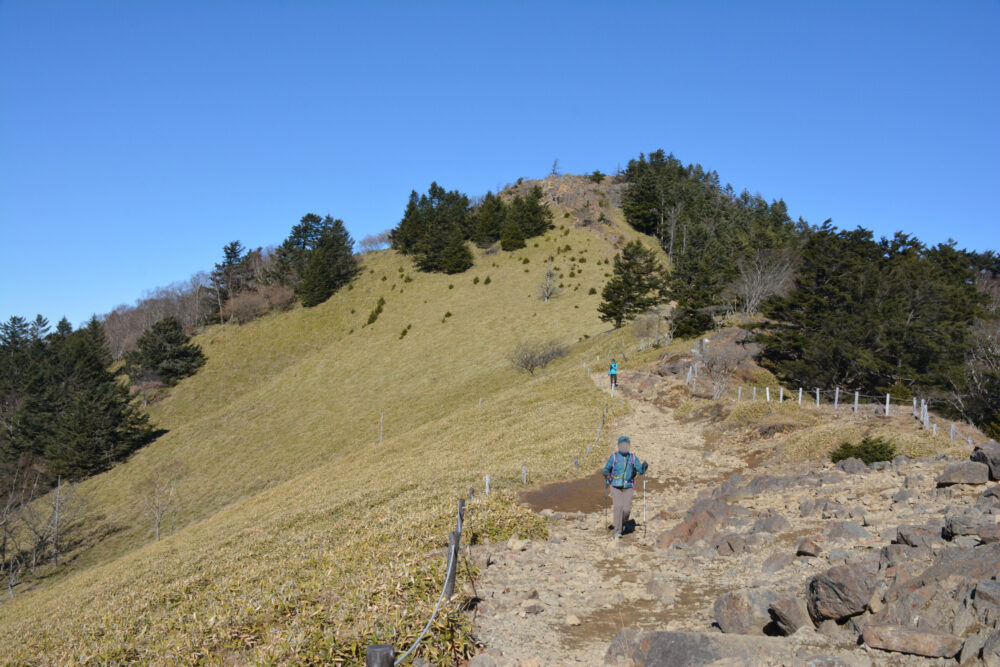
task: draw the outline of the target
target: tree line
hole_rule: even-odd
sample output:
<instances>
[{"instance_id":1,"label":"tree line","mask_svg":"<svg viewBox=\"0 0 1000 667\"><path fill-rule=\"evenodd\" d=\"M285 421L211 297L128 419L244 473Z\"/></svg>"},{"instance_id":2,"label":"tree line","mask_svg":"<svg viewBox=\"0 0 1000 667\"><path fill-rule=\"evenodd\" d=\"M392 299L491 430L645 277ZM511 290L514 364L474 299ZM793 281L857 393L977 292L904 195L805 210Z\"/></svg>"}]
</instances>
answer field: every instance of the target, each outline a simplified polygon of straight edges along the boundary
<instances>
[{"instance_id":1,"label":"tree line","mask_svg":"<svg viewBox=\"0 0 1000 667\"><path fill-rule=\"evenodd\" d=\"M618 326L657 304L675 301L674 333L691 337L719 325L726 316L763 315L767 320L756 324L762 364L790 385L876 390L905 399L917 395L936 400L943 409L1000 437L1000 257L994 252L974 252L958 248L954 242L928 246L905 232L877 240L869 229L839 230L828 220L817 227L788 217L786 203L720 186L718 174L696 165L686 165L660 150L632 159L620 177L627 185L623 198L625 218L635 229L655 236L668 257L669 271L638 243L629 244L615 262L615 271L604 290L600 316Z\"/></svg>"},{"instance_id":2,"label":"tree line","mask_svg":"<svg viewBox=\"0 0 1000 667\"><path fill-rule=\"evenodd\" d=\"M448 191L433 181L427 192L422 194L412 191L400 222L390 233L392 247L403 254L412 256L419 270L427 272L462 273L473 266L473 257L468 245L470 241L483 248L487 248L499 242L502 250L511 251L525 247L527 239L541 235L551 228L553 216L548 206L542 202L543 192L537 185L526 194L517 194L507 199L489 192L475 204L464 194L456 190Z\"/></svg>"}]
</instances>

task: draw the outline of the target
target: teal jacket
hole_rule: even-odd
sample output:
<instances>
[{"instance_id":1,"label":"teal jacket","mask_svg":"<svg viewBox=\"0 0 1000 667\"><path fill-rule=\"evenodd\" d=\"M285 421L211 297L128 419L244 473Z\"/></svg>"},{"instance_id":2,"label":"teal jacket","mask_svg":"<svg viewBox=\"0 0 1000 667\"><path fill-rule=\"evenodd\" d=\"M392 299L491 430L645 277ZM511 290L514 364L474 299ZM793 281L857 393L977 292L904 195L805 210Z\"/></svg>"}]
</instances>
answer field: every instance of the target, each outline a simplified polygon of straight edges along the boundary
<instances>
[{"instance_id":1,"label":"teal jacket","mask_svg":"<svg viewBox=\"0 0 1000 667\"><path fill-rule=\"evenodd\" d=\"M648 468L648 462L642 462L633 453L623 454L616 452L610 456L603 470L606 483L618 488L634 488L634 479L637 474L645 474Z\"/></svg>"},{"instance_id":2,"label":"teal jacket","mask_svg":"<svg viewBox=\"0 0 1000 667\"><path fill-rule=\"evenodd\" d=\"M616 363L611 363L609 367L609 372L608 370L609 375L617 375L618 369L618 364Z\"/></svg>"}]
</instances>

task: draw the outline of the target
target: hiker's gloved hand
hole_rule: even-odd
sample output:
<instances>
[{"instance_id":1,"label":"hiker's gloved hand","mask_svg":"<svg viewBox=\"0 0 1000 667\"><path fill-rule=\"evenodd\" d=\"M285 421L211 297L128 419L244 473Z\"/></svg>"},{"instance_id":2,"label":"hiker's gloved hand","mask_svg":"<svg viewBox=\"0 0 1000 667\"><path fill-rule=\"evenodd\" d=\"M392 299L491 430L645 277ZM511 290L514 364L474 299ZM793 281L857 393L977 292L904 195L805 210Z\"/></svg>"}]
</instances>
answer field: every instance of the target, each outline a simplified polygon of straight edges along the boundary
<instances>
[{"instance_id":1,"label":"hiker's gloved hand","mask_svg":"<svg viewBox=\"0 0 1000 667\"><path fill-rule=\"evenodd\" d=\"M643 465L642 469L641 474L645 475L647 471L649 466L648 462L644 462Z\"/></svg>"}]
</instances>

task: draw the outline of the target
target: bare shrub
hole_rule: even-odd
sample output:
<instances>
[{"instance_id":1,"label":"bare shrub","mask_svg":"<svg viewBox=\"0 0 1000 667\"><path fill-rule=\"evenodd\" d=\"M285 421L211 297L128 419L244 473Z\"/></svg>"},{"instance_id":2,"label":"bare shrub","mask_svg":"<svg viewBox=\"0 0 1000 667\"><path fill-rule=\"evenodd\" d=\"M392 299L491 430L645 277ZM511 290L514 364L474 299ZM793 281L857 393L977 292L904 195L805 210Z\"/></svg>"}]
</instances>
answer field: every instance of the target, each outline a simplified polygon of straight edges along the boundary
<instances>
[{"instance_id":1,"label":"bare shrub","mask_svg":"<svg viewBox=\"0 0 1000 667\"><path fill-rule=\"evenodd\" d=\"M551 362L568 354L568 348L557 339L544 342L523 341L517 344L509 356L509 360L514 368L521 371L526 371L533 376L536 369L543 369Z\"/></svg>"},{"instance_id":2,"label":"bare shrub","mask_svg":"<svg viewBox=\"0 0 1000 667\"><path fill-rule=\"evenodd\" d=\"M792 287L798 258L792 253L787 251L761 250L748 257L738 260L739 276L727 289L728 296L735 301L744 320L758 312L764 300L772 296L786 294Z\"/></svg>"},{"instance_id":3,"label":"bare shrub","mask_svg":"<svg viewBox=\"0 0 1000 667\"><path fill-rule=\"evenodd\" d=\"M537 290L540 299L546 302L561 292L560 288L556 285L558 276L554 270L551 258L547 265L543 281L538 285Z\"/></svg>"},{"instance_id":4,"label":"bare shrub","mask_svg":"<svg viewBox=\"0 0 1000 667\"><path fill-rule=\"evenodd\" d=\"M260 289L260 293L267 301L271 309L283 311L289 309L293 303L295 298L294 290L290 287L283 285L278 284L265 286Z\"/></svg>"},{"instance_id":5,"label":"bare shrub","mask_svg":"<svg viewBox=\"0 0 1000 667\"><path fill-rule=\"evenodd\" d=\"M365 254L371 252L389 248L391 243L390 232L388 230L372 235L367 235L358 242L358 249L360 254Z\"/></svg>"},{"instance_id":6,"label":"bare shrub","mask_svg":"<svg viewBox=\"0 0 1000 667\"><path fill-rule=\"evenodd\" d=\"M175 505L177 498L176 486L178 482L187 472L187 467L181 462L175 461L158 466L148 475L133 487L134 492L138 498L140 504L153 521L155 540L159 541L163 519L171 507Z\"/></svg>"},{"instance_id":7,"label":"bare shrub","mask_svg":"<svg viewBox=\"0 0 1000 667\"><path fill-rule=\"evenodd\" d=\"M639 347L640 351L659 345L666 345L673 341L673 323L665 314L658 310L652 310L636 318L632 325L633 333L639 341Z\"/></svg>"},{"instance_id":8,"label":"bare shrub","mask_svg":"<svg viewBox=\"0 0 1000 667\"><path fill-rule=\"evenodd\" d=\"M235 319L240 324L244 324L268 312L269 304L265 296L257 292L245 292L237 295L224 303L221 312L223 318L231 321Z\"/></svg>"},{"instance_id":9,"label":"bare shrub","mask_svg":"<svg viewBox=\"0 0 1000 667\"><path fill-rule=\"evenodd\" d=\"M729 338L717 337L715 339L701 346L699 352L700 361L712 381L713 387L713 399L718 400L723 394L729 381L742 361L750 357L753 351L747 346L738 344Z\"/></svg>"}]
</instances>

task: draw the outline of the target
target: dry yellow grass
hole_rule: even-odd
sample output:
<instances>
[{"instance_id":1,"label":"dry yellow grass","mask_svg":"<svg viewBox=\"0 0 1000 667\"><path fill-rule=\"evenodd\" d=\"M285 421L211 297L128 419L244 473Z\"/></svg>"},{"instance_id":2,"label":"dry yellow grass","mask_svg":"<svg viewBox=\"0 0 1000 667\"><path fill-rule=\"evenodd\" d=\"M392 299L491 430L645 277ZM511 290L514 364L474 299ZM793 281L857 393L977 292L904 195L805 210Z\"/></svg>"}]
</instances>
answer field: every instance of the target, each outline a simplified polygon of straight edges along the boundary
<instances>
[{"instance_id":1,"label":"dry yellow grass","mask_svg":"<svg viewBox=\"0 0 1000 667\"><path fill-rule=\"evenodd\" d=\"M213 327L198 337L209 363L153 408L153 420L167 433L122 465L79 486L92 511L82 531L92 536L63 569L27 582L13 600L0 606L0 637L5 661L55 663L130 661L155 664L245 662L273 663L355 661L369 641L389 641L401 647L426 620L443 576L443 558L427 560L429 551L444 546L457 498L489 474L500 488L526 465L534 477L562 475L575 455L584 469L599 466L598 454L583 457L606 403L580 365L620 345L596 316L599 294L614 248L590 231L556 229L517 253L479 254L474 269L456 276L418 274L408 259L389 251L366 255L362 278L318 308L271 315L250 324ZM177 507L165 520L166 538L155 544L132 487L161 464L184 462ZM470 507L468 530L488 539L543 529L505 496ZM553 338L572 344L571 353L534 378L513 371L506 356L518 340ZM446 614L426 643L425 656L443 663L470 650L461 614ZM562 275L563 293L545 304L534 295L550 254ZM377 322L364 326L379 297L387 302ZM385 442L378 445L379 414L385 410ZM626 408L613 401L610 417Z\"/></svg>"}]
</instances>

